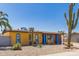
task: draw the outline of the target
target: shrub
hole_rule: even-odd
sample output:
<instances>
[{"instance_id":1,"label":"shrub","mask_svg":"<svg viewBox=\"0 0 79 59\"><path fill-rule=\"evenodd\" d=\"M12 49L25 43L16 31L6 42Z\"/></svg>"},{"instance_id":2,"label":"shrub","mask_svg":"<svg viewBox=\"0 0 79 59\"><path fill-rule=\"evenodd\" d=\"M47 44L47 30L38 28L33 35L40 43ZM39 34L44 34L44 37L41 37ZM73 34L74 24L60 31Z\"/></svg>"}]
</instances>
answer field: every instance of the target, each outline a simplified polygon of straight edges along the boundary
<instances>
[{"instance_id":1,"label":"shrub","mask_svg":"<svg viewBox=\"0 0 79 59\"><path fill-rule=\"evenodd\" d=\"M42 45L40 44L37 46L40 48L42 48Z\"/></svg>"},{"instance_id":2,"label":"shrub","mask_svg":"<svg viewBox=\"0 0 79 59\"><path fill-rule=\"evenodd\" d=\"M17 43L13 45L12 49L15 50L21 50L21 44L19 43Z\"/></svg>"}]
</instances>

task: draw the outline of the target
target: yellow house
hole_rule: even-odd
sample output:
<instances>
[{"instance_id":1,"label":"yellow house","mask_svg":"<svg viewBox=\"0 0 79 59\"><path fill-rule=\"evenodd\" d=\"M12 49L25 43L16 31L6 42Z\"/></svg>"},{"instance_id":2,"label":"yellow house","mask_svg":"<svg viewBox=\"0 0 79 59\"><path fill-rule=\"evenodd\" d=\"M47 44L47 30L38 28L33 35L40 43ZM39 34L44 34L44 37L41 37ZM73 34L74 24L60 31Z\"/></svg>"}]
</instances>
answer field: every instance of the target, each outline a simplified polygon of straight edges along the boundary
<instances>
[{"instance_id":1,"label":"yellow house","mask_svg":"<svg viewBox=\"0 0 79 59\"><path fill-rule=\"evenodd\" d=\"M11 30L13 31L6 30L8 31L4 31L3 34L5 36L9 36L11 41L11 45L15 44L17 41L21 42L21 45L29 45L33 43L34 44L36 36L39 38L38 41L39 44L42 44L42 32L33 32L33 38L31 35L32 33L27 31L15 30Z\"/></svg>"},{"instance_id":2,"label":"yellow house","mask_svg":"<svg viewBox=\"0 0 79 59\"><path fill-rule=\"evenodd\" d=\"M43 32L35 31L31 32L29 31L15 30L9 31L11 30L5 30L7 31L3 31L3 35L6 36L10 37L9 41L7 42L11 42L7 44L10 45L12 45L17 43L18 42L22 44L20 45L26 45L39 44L45 44L43 45L48 44L61 44L61 34L53 32ZM6 38L6 40L7 40L7 39ZM3 44L4 44L4 43L3 42Z\"/></svg>"}]
</instances>

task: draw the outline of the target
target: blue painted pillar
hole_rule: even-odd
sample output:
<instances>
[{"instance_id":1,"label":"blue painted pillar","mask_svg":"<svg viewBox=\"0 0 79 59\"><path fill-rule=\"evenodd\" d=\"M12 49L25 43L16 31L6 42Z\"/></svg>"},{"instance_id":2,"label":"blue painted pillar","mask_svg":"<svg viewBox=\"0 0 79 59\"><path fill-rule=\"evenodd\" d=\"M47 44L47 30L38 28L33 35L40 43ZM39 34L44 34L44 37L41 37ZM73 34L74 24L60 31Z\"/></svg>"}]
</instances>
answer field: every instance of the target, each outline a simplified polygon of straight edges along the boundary
<instances>
[{"instance_id":1,"label":"blue painted pillar","mask_svg":"<svg viewBox=\"0 0 79 59\"><path fill-rule=\"evenodd\" d=\"M45 35L45 45L46 43L46 33Z\"/></svg>"},{"instance_id":2,"label":"blue painted pillar","mask_svg":"<svg viewBox=\"0 0 79 59\"><path fill-rule=\"evenodd\" d=\"M47 35L43 34L43 44L46 44L46 36Z\"/></svg>"},{"instance_id":3,"label":"blue painted pillar","mask_svg":"<svg viewBox=\"0 0 79 59\"><path fill-rule=\"evenodd\" d=\"M56 33L56 43L58 46L59 42L58 33L57 35Z\"/></svg>"},{"instance_id":4,"label":"blue painted pillar","mask_svg":"<svg viewBox=\"0 0 79 59\"><path fill-rule=\"evenodd\" d=\"M42 42L44 45L44 34L41 36L43 37Z\"/></svg>"}]
</instances>

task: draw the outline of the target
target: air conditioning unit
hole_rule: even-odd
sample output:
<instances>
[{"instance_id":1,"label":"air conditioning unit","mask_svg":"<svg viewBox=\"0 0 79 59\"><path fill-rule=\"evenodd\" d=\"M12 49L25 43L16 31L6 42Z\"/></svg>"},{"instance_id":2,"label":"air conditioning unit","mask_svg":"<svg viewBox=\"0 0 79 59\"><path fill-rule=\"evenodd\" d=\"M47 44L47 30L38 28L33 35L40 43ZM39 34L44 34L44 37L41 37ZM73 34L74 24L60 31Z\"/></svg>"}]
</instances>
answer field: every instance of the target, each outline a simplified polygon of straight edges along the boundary
<instances>
[{"instance_id":1,"label":"air conditioning unit","mask_svg":"<svg viewBox=\"0 0 79 59\"><path fill-rule=\"evenodd\" d=\"M22 32L23 31L27 31L27 28L25 27L21 27Z\"/></svg>"},{"instance_id":2,"label":"air conditioning unit","mask_svg":"<svg viewBox=\"0 0 79 59\"><path fill-rule=\"evenodd\" d=\"M30 30L28 31L33 32L34 31L34 27L32 27L28 29Z\"/></svg>"}]
</instances>

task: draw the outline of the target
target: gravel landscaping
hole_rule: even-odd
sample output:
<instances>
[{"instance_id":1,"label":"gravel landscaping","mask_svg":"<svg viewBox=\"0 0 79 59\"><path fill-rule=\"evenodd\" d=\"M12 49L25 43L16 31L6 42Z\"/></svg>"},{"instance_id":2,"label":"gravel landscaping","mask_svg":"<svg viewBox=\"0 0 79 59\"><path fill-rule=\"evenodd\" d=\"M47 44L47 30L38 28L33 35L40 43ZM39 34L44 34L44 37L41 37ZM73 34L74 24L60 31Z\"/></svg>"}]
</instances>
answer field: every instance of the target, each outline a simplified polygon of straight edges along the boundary
<instances>
[{"instance_id":1,"label":"gravel landscaping","mask_svg":"<svg viewBox=\"0 0 79 59\"><path fill-rule=\"evenodd\" d=\"M64 52L73 51L75 49L66 49L65 50L64 45L43 45L42 48L30 46L22 46L22 50L13 50L9 49L12 47L0 47L0 56L41 56L51 54L59 53Z\"/></svg>"}]
</instances>

